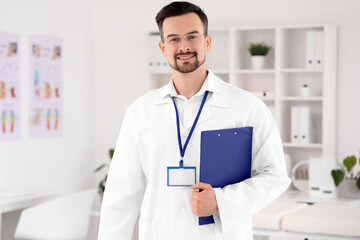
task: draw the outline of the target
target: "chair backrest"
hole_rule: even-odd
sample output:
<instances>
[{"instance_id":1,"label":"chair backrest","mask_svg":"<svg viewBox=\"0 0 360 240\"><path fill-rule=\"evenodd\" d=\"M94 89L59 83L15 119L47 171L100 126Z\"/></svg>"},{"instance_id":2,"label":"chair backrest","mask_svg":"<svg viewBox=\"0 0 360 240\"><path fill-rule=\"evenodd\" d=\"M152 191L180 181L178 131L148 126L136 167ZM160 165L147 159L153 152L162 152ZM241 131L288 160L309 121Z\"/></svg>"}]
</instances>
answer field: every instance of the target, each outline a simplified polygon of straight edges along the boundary
<instances>
[{"instance_id":1,"label":"chair backrest","mask_svg":"<svg viewBox=\"0 0 360 240\"><path fill-rule=\"evenodd\" d=\"M91 209L98 189L92 189L60 197L37 205L26 209L22 211L15 233L15 238L35 239L44 240L60 239L64 240L69 239L84 239L87 234L89 225Z\"/></svg>"}]
</instances>

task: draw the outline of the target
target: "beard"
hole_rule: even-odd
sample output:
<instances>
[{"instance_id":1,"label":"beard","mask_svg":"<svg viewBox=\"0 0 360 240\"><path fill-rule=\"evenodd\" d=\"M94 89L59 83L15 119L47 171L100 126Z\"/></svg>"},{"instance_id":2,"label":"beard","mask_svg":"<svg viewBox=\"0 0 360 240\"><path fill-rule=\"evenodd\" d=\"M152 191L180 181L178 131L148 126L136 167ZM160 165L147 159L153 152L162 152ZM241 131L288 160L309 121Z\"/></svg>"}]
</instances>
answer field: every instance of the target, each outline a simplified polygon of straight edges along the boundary
<instances>
[{"instance_id":1,"label":"beard","mask_svg":"<svg viewBox=\"0 0 360 240\"><path fill-rule=\"evenodd\" d=\"M190 73L196 70L202 65L203 65L205 61L205 56L200 62L199 60L196 52L186 52L188 53L184 53L176 54L174 57L174 64L171 64L168 60L168 62L172 69L182 73ZM195 61L194 63L186 62L184 62L182 66L179 65L177 61L178 56L180 56L181 55L194 55Z\"/></svg>"}]
</instances>

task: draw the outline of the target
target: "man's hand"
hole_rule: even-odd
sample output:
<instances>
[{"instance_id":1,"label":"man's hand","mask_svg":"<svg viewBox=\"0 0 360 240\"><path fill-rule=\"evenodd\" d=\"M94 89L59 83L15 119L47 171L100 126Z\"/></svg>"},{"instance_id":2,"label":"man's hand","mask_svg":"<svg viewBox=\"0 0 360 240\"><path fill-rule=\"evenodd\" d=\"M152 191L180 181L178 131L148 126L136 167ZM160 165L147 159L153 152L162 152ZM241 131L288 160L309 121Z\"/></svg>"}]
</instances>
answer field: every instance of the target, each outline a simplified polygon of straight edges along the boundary
<instances>
[{"instance_id":1,"label":"man's hand","mask_svg":"<svg viewBox=\"0 0 360 240\"><path fill-rule=\"evenodd\" d=\"M190 187L194 190L202 189L203 191L201 192L197 191L193 191L190 198L191 208L192 206L192 211L196 216L201 217L210 216L214 214L215 213L219 212L214 190L211 185L206 183L198 182L198 183Z\"/></svg>"}]
</instances>

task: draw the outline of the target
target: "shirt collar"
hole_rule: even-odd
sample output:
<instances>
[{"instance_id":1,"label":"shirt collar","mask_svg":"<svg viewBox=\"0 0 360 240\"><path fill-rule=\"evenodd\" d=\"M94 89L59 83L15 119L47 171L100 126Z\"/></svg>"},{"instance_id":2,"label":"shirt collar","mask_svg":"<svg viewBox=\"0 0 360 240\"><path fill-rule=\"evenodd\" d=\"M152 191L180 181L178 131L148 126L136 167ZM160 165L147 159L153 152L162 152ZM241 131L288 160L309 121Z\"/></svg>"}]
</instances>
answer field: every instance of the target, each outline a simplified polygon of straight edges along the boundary
<instances>
[{"instance_id":1,"label":"shirt collar","mask_svg":"<svg viewBox=\"0 0 360 240\"><path fill-rule=\"evenodd\" d=\"M229 107L229 95L228 84L224 82L213 74L209 69L208 71L207 79L204 82L204 83L200 90L197 94L200 95L207 90L212 93L209 100L209 104L214 106L226 108ZM173 83L172 78L168 84L159 89L159 94L153 103L157 104L171 103L171 96L177 96Z\"/></svg>"},{"instance_id":2,"label":"shirt collar","mask_svg":"<svg viewBox=\"0 0 360 240\"><path fill-rule=\"evenodd\" d=\"M195 95L195 96L199 96L203 94L206 91L219 93L219 90L216 84L215 85L215 80L216 76L209 70L208 69L208 74L200 90ZM166 98L168 96L172 97L174 96L178 96L178 95L175 88L173 83L173 79L171 78L169 83L165 86L163 88L161 92L160 97L162 99Z\"/></svg>"}]
</instances>

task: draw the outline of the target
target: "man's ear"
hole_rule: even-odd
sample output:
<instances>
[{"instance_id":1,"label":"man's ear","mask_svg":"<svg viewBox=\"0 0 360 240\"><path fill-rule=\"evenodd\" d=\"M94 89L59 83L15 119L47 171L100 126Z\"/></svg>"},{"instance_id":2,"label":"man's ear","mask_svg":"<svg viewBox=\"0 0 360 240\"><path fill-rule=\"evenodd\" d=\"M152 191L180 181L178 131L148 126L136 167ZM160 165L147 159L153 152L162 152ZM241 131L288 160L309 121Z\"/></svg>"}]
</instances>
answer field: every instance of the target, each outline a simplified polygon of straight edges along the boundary
<instances>
[{"instance_id":1,"label":"man's ear","mask_svg":"<svg viewBox=\"0 0 360 240\"><path fill-rule=\"evenodd\" d=\"M165 51L165 45L163 41L160 41L159 43L159 47L163 56L166 58L167 58L167 55Z\"/></svg>"},{"instance_id":2,"label":"man's ear","mask_svg":"<svg viewBox=\"0 0 360 240\"><path fill-rule=\"evenodd\" d=\"M210 50L211 46L211 44L212 40L210 35L207 35L205 39L205 50L206 52Z\"/></svg>"}]
</instances>

